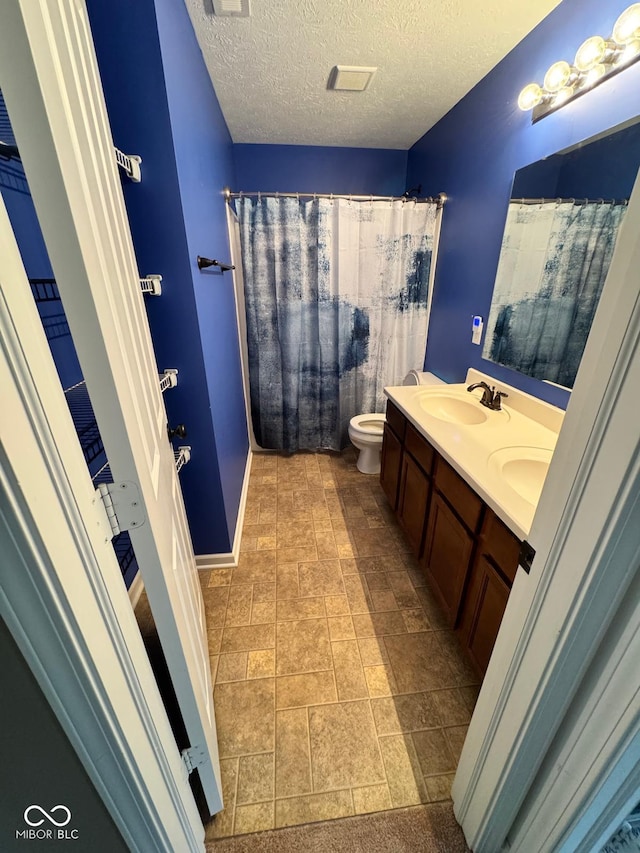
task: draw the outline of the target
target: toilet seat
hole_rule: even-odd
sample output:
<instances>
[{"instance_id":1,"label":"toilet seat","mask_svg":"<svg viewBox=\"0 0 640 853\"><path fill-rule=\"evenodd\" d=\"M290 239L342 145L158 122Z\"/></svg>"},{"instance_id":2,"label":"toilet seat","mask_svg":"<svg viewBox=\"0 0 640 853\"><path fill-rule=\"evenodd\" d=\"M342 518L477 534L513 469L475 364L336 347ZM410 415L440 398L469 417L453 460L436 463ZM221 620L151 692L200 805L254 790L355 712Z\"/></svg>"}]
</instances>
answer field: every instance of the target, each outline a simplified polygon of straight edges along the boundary
<instances>
[{"instance_id":1,"label":"toilet seat","mask_svg":"<svg viewBox=\"0 0 640 853\"><path fill-rule=\"evenodd\" d=\"M376 413L372 413L355 416L350 420L350 429L364 436L377 437L381 438L383 434L386 418L384 414Z\"/></svg>"}]
</instances>

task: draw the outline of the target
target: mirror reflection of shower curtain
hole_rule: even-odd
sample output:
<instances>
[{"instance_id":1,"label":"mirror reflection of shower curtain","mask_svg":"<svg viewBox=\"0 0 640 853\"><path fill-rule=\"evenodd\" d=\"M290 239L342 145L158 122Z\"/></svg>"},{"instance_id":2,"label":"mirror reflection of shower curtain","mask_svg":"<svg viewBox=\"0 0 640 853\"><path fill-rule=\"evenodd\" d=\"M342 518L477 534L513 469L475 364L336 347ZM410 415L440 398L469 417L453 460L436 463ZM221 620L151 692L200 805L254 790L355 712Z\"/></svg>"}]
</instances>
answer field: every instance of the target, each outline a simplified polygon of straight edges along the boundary
<instances>
[{"instance_id":1,"label":"mirror reflection of shower curtain","mask_svg":"<svg viewBox=\"0 0 640 853\"><path fill-rule=\"evenodd\" d=\"M289 451L324 448L338 450L348 445L348 421L356 414L385 411L384 385L399 384L408 370L423 365L428 318L429 284L436 229L436 204L389 201L358 202L345 199L304 199L263 196L258 198L242 197L236 200L242 250L251 414L256 441L261 447Z\"/></svg>"},{"instance_id":2,"label":"mirror reflection of shower curtain","mask_svg":"<svg viewBox=\"0 0 640 853\"><path fill-rule=\"evenodd\" d=\"M537 378L572 388L610 263L619 227L626 210L626 205L599 201L582 204L555 201L540 204L510 203L482 357Z\"/></svg>"}]
</instances>

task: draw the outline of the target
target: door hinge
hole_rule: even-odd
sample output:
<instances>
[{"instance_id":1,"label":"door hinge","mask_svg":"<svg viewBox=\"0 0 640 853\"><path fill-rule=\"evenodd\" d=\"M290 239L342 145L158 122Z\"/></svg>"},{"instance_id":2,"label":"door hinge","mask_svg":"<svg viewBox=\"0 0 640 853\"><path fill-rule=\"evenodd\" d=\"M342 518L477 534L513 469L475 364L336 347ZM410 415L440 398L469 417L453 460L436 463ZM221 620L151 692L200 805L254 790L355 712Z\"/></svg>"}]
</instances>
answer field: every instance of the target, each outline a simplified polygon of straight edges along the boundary
<instances>
[{"instance_id":1,"label":"door hinge","mask_svg":"<svg viewBox=\"0 0 640 853\"><path fill-rule=\"evenodd\" d=\"M176 387L178 383L178 369L164 369L163 374L159 374L160 387L161 393L170 388Z\"/></svg>"},{"instance_id":2,"label":"door hinge","mask_svg":"<svg viewBox=\"0 0 640 853\"><path fill-rule=\"evenodd\" d=\"M206 750L203 746L192 746L181 751L181 756L185 766L189 775L198 767L204 765L208 759L208 754Z\"/></svg>"},{"instance_id":3,"label":"door hinge","mask_svg":"<svg viewBox=\"0 0 640 853\"><path fill-rule=\"evenodd\" d=\"M182 467L190 461L191 453L191 446L179 446L177 450L174 453L176 472L180 471Z\"/></svg>"},{"instance_id":4,"label":"door hinge","mask_svg":"<svg viewBox=\"0 0 640 853\"><path fill-rule=\"evenodd\" d=\"M536 553L534 548L525 540L521 545L519 554L518 563L525 571L528 575L530 572L534 558Z\"/></svg>"},{"instance_id":5,"label":"door hinge","mask_svg":"<svg viewBox=\"0 0 640 853\"><path fill-rule=\"evenodd\" d=\"M143 294L146 293L156 296L160 296L162 293L162 275L150 275L139 279L140 284Z\"/></svg>"},{"instance_id":6,"label":"door hinge","mask_svg":"<svg viewBox=\"0 0 640 853\"><path fill-rule=\"evenodd\" d=\"M140 499L138 487L135 483L128 481L114 483L103 483L98 486L97 493L102 501L111 530L113 538L122 532L140 527L145 522L146 518L143 505Z\"/></svg>"},{"instance_id":7,"label":"door hinge","mask_svg":"<svg viewBox=\"0 0 640 853\"><path fill-rule=\"evenodd\" d=\"M132 181L137 182L141 182L141 172L140 165L143 159L138 155L126 155L116 147L114 147L115 156L117 164L121 167Z\"/></svg>"}]
</instances>

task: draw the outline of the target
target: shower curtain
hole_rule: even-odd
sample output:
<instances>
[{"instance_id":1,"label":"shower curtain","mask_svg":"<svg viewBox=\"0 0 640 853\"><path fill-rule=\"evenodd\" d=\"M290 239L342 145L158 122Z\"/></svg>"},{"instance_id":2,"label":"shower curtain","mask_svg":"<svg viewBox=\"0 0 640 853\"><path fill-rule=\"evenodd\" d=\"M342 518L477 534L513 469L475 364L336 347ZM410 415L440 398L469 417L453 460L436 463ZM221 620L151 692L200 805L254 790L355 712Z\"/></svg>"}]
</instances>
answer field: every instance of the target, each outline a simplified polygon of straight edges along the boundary
<instances>
[{"instance_id":1,"label":"shower curtain","mask_svg":"<svg viewBox=\"0 0 640 853\"><path fill-rule=\"evenodd\" d=\"M244 284L251 414L256 442L263 448L293 451L300 449L340 449L348 445L348 423L355 414L385 411L384 385L399 384L408 370L424 364L430 275L436 227L436 204L392 200L363 202L346 199L305 199L263 196L257 198L241 197L235 202L239 221Z\"/></svg>"},{"instance_id":2,"label":"shower curtain","mask_svg":"<svg viewBox=\"0 0 640 853\"><path fill-rule=\"evenodd\" d=\"M580 204L569 201L536 204L510 203L482 357L538 378L572 388L610 263L619 227L626 209L625 205L599 201Z\"/></svg>"}]
</instances>

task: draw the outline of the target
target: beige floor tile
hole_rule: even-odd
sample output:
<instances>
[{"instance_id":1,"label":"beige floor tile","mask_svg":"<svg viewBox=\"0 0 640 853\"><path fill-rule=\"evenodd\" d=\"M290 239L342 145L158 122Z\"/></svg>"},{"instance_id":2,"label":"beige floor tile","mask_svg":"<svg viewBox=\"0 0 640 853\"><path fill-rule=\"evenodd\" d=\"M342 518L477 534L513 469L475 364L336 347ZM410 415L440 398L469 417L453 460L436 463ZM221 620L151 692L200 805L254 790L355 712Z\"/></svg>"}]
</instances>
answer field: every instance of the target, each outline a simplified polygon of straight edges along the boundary
<instances>
[{"instance_id":1,"label":"beige floor tile","mask_svg":"<svg viewBox=\"0 0 640 853\"><path fill-rule=\"evenodd\" d=\"M241 651L247 651L257 649L275 648L275 627L273 623L264 625L229 627L224 627L221 648L222 652Z\"/></svg>"},{"instance_id":2,"label":"beige floor tile","mask_svg":"<svg viewBox=\"0 0 640 853\"><path fill-rule=\"evenodd\" d=\"M258 545L258 537L248 534L243 533L240 546L240 553L253 552L257 551Z\"/></svg>"},{"instance_id":3,"label":"beige floor tile","mask_svg":"<svg viewBox=\"0 0 640 853\"><path fill-rule=\"evenodd\" d=\"M396 555L398 551L398 547L394 538L386 529L357 529L352 531L352 536L356 547L358 556L373 556Z\"/></svg>"},{"instance_id":4,"label":"beige floor tile","mask_svg":"<svg viewBox=\"0 0 640 853\"><path fill-rule=\"evenodd\" d=\"M276 722L275 781L277 797L298 795L310 793L312 789L309 743L308 714L305 708L276 711Z\"/></svg>"},{"instance_id":5,"label":"beige floor tile","mask_svg":"<svg viewBox=\"0 0 640 853\"><path fill-rule=\"evenodd\" d=\"M301 596L327 596L344 594L343 578L339 561L335 560L321 560L314 562L300 562L298 566L298 572Z\"/></svg>"},{"instance_id":6,"label":"beige floor tile","mask_svg":"<svg viewBox=\"0 0 640 853\"><path fill-rule=\"evenodd\" d=\"M369 694L356 640L346 640L332 643L332 650L336 683L339 701L346 701L367 698Z\"/></svg>"},{"instance_id":7,"label":"beige floor tile","mask_svg":"<svg viewBox=\"0 0 640 853\"><path fill-rule=\"evenodd\" d=\"M416 592L415 589L410 591L402 591L394 593L399 608L403 610L420 608L420 601Z\"/></svg>"},{"instance_id":8,"label":"beige floor tile","mask_svg":"<svg viewBox=\"0 0 640 853\"><path fill-rule=\"evenodd\" d=\"M236 801L237 805L261 802L274 799L274 753L265 753L260 755L241 756L239 760L237 794Z\"/></svg>"},{"instance_id":9,"label":"beige floor tile","mask_svg":"<svg viewBox=\"0 0 640 853\"><path fill-rule=\"evenodd\" d=\"M451 799L451 788L455 774L447 774L449 775L431 776L425 779L430 801L435 802Z\"/></svg>"},{"instance_id":10,"label":"beige floor tile","mask_svg":"<svg viewBox=\"0 0 640 853\"><path fill-rule=\"evenodd\" d=\"M262 752L274 752L275 718L275 679L262 679L256 680L218 684L214 691L214 695L220 756L227 757L251 754Z\"/></svg>"},{"instance_id":11,"label":"beige floor tile","mask_svg":"<svg viewBox=\"0 0 640 853\"><path fill-rule=\"evenodd\" d=\"M255 583L253 586L253 599L254 603L275 600L276 596L276 583Z\"/></svg>"},{"instance_id":12,"label":"beige floor tile","mask_svg":"<svg viewBox=\"0 0 640 853\"><path fill-rule=\"evenodd\" d=\"M366 583L360 574L344 576L344 586L350 609L352 614L369 614L373 609L373 605L371 601Z\"/></svg>"},{"instance_id":13,"label":"beige floor tile","mask_svg":"<svg viewBox=\"0 0 640 853\"><path fill-rule=\"evenodd\" d=\"M237 653L220 654L218 662L216 681L219 683L223 682L240 681L246 679L247 665L247 652L235 652Z\"/></svg>"},{"instance_id":14,"label":"beige floor tile","mask_svg":"<svg viewBox=\"0 0 640 853\"><path fill-rule=\"evenodd\" d=\"M248 652L247 679L264 678L275 676L275 649L267 650L254 650Z\"/></svg>"},{"instance_id":15,"label":"beige floor tile","mask_svg":"<svg viewBox=\"0 0 640 853\"><path fill-rule=\"evenodd\" d=\"M390 665L382 665L363 668L370 697L386 697L395 695L398 691L393 672Z\"/></svg>"},{"instance_id":16,"label":"beige floor tile","mask_svg":"<svg viewBox=\"0 0 640 853\"><path fill-rule=\"evenodd\" d=\"M276 827L280 827L324 820L335 819L352 815L353 807L351 793L345 790L276 800Z\"/></svg>"},{"instance_id":17,"label":"beige floor tile","mask_svg":"<svg viewBox=\"0 0 640 853\"><path fill-rule=\"evenodd\" d=\"M471 715L475 709L480 689L480 685L471 685L473 686L460 687L459 690L463 701Z\"/></svg>"},{"instance_id":18,"label":"beige floor tile","mask_svg":"<svg viewBox=\"0 0 640 853\"><path fill-rule=\"evenodd\" d=\"M375 636L379 637L396 634L406 634L406 627L400 611L391 611L390 612L359 614L354 614L353 619L355 631L357 637L366 637Z\"/></svg>"},{"instance_id":19,"label":"beige floor tile","mask_svg":"<svg viewBox=\"0 0 640 853\"><path fill-rule=\"evenodd\" d=\"M452 689L450 690L444 690L434 691L432 696L440 718L441 725L446 726L458 726L468 724L471 718L471 712L459 689Z\"/></svg>"},{"instance_id":20,"label":"beige floor tile","mask_svg":"<svg viewBox=\"0 0 640 853\"><path fill-rule=\"evenodd\" d=\"M283 563L297 563L303 561L313 561L317 560L317 551L314 543L314 546L286 548L278 548L276 552L276 561L278 564Z\"/></svg>"},{"instance_id":21,"label":"beige floor tile","mask_svg":"<svg viewBox=\"0 0 640 853\"><path fill-rule=\"evenodd\" d=\"M257 524L250 524L252 525L245 524L243 531L243 538L246 536L250 536L256 538L266 536L274 536L276 533L276 527L273 523L267 524Z\"/></svg>"},{"instance_id":22,"label":"beige floor tile","mask_svg":"<svg viewBox=\"0 0 640 853\"><path fill-rule=\"evenodd\" d=\"M209 655L217 655L220 650L222 635L222 628L207 628L208 646Z\"/></svg>"},{"instance_id":23,"label":"beige floor tile","mask_svg":"<svg viewBox=\"0 0 640 853\"><path fill-rule=\"evenodd\" d=\"M355 635L352 620L350 616L342 616L340 617L330 617L327 621L329 630L330 638L333 641L345 640L355 638Z\"/></svg>"},{"instance_id":24,"label":"beige floor tile","mask_svg":"<svg viewBox=\"0 0 640 853\"><path fill-rule=\"evenodd\" d=\"M380 784L360 788L356 788L352 791L354 803L354 809L356 814L363 814L386 810L391 808L391 801L388 786L385 784Z\"/></svg>"},{"instance_id":25,"label":"beige floor tile","mask_svg":"<svg viewBox=\"0 0 640 853\"><path fill-rule=\"evenodd\" d=\"M313 619L287 622L277 622L276 627L276 675L283 675L317 671L331 669L332 661L328 630L326 619Z\"/></svg>"},{"instance_id":26,"label":"beige floor tile","mask_svg":"<svg viewBox=\"0 0 640 853\"><path fill-rule=\"evenodd\" d=\"M389 660L383 638L379 637L373 637L369 638L357 638L358 645L363 665L366 666L375 666L389 663Z\"/></svg>"},{"instance_id":27,"label":"beige floor tile","mask_svg":"<svg viewBox=\"0 0 640 853\"><path fill-rule=\"evenodd\" d=\"M372 699L371 704L378 735L401 734L440 726L440 718L433 698L434 694L424 692L422 693L401 695L389 698Z\"/></svg>"},{"instance_id":28,"label":"beige floor tile","mask_svg":"<svg viewBox=\"0 0 640 853\"><path fill-rule=\"evenodd\" d=\"M217 814L214 819L207 824L206 829L205 840L210 840L214 838L229 836L233 834L236 791L238 774L238 758L220 759L222 791L224 802L224 810Z\"/></svg>"},{"instance_id":29,"label":"beige floor tile","mask_svg":"<svg viewBox=\"0 0 640 853\"><path fill-rule=\"evenodd\" d=\"M365 575L366 583L370 593L382 591L391 589L385 572L372 572Z\"/></svg>"},{"instance_id":30,"label":"beige floor tile","mask_svg":"<svg viewBox=\"0 0 640 853\"><path fill-rule=\"evenodd\" d=\"M207 586L209 587L220 586L229 586L231 579L231 575L233 570L229 568L230 569L225 569L211 570Z\"/></svg>"},{"instance_id":31,"label":"beige floor tile","mask_svg":"<svg viewBox=\"0 0 640 853\"><path fill-rule=\"evenodd\" d=\"M456 762L442 729L431 729L412 733L412 738L424 776L437 775L455 771Z\"/></svg>"},{"instance_id":32,"label":"beige floor tile","mask_svg":"<svg viewBox=\"0 0 640 853\"><path fill-rule=\"evenodd\" d=\"M444 729L448 743L455 760L454 769L459 759L468 729L468 725L462 725L460 726L448 727Z\"/></svg>"},{"instance_id":33,"label":"beige floor tile","mask_svg":"<svg viewBox=\"0 0 640 853\"><path fill-rule=\"evenodd\" d=\"M416 588L416 592L423 608L431 625L434 630L444 629L448 627L446 618L441 608L435 601L431 592L425 587Z\"/></svg>"},{"instance_id":34,"label":"beige floor tile","mask_svg":"<svg viewBox=\"0 0 640 853\"><path fill-rule=\"evenodd\" d=\"M261 536L257 537L256 548L257 551L275 550L277 547L277 538L274 534L270 536Z\"/></svg>"},{"instance_id":35,"label":"beige floor tile","mask_svg":"<svg viewBox=\"0 0 640 853\"><path fill-rule=\"evenodd\" d=\"M236 626L249 625L251 622L251 607L252 603L253 589L251 585L237 585L230 588L225 622L225 626Z\"/></svg>"},{"instance_id":36,"label":"beige floor tile","mask_svg":"<svg viewBox=\"0 0 640 853\"><path fill-rule=\"evenodd\" d=\"M266 624L275 622L276 612L276 601L255 602L254 600L252 607L251 620L251 624Z\"/></svg>"},{"instance_id":37,"label":"beige floor tile","mask_svg":"<svg viewBox=\"0 0 640 853\"><path fill-rule=\"evenodd\" d=\"M408 632L411 633L416 633L428 631L431 627L429 622L422 608L417 609L412 609L402 610L402 616Z\"/></svg>"},{"instance_id":38,"label":"beige floor tile","mask_svg":"<svg viewBox=\"0 0 640 853\"><path fill-rule=\"evenodd\" d=\"M455 686L456 682L455 677L439 645L432 632L406 634L402 636L385 636L384 641L400 693L413 693Z\"/></svg>"},{"instance_id":39,"label":"beige floor tile","mask_svg":"<svg viewBox=\"0 0 640 853\"><path fill-rule=\"evenodd\" d=\"M203 589L203 597L205 608L205 613L207 628L218 628L223 626L226 613L227 602L229 594L229 587L214 587Z\"/></svg>"},{"instance_id":40,"label":"beige floor tile","mask_svg":"<svg viewBox=\"0 0 640 853\"><path fill-rule=\"evenodd\" d=\"M277 565L276 578L276 599L282 599L299 598L300 594L297 561L290 563L281 563Z\"/></svg>"},{"instance_id":41,"label":"beige floor tile","mask_svg":"<svg viewBox=\"0 0 640 853\"><path fill-rule=\"evenodd\" d=\"M391 611L395 611L399 609L394 593L390 590L374 590L369 593L373 604L374 610L378 612ZM377 577L375 574L371 577Z\"/></svg>"},{"instance_id":42,"label":"beige floor tile","mask_svg":"<svg viewBox=\"0 0 640 853\"><path fill-rule=\"evenodd\" d=\"M236 806L234 834L239 835L258 832L273 829L275 825L275 815L274 817L275 806L274 801L245 805Z\"/></svg>"},{"instance_id":43,"label":"beige floor tile","mask_svg":"<svg viewBox=\"0 0 640 853\"><path fill-rule=\"evenodd\" d=\"M314 523L316 546L319 560L334 559L338 557L338 550L332 530L326 530L322 531L317 528Z\"/></svg>"},{"instance_id":44,"label":"beige floor tile","mask_svg":"<svg viewBox=\"0 0 640 853\"><path fill-rule=\"evenodd\" d=\"M312 618L323 618L325 614L324 598L320 597L313 598L293 598L278 600L277 605L277 621L291 621Z\"/></svg>"},{"instance_id":45,"label":"beige floor tile","mask_svg":"<svg viewBox=\"0 0 640 853\"><path fill-rule=\"evenodd\" d=\"M410 735L393 735L380 738L379 741L384 763L392 805L395 808L420 804L430 800L413 742Z\"/></svg>"},{"instance_id":46,"label":"beige floor tile","mask_svg":"<svg viewBox=\"0 0 640 853\"><path fill-rule=\"evenodd\" d=\"M315 792L373 784L385 780L371 709L368 701L356 701L329 705L309 707L309 728L311 751L313 784Z\"/></svg>"},{"instance_id":47,"label":"beige floor tile","mask_svg":"<svg viewBox=\"0 0 640 853\"><path fill-rule=\"evenodd\" d=\"M349 603L346 595L340 595L338 596L331 596L325 597L325 603L326 613L328 617L343 616L350 614Z\"/></svg>"},{"instance_id":48,"label":"beige floor tile","mask_svg":"<svg viewBox=\"0 0 640 853\"><path fill-rule=\"evenodd\" d=\"M333 670L308 673L295 675L279 676L276 680L276 709L282 709L334 702L338 700Z\"/></svg>"},{"instance_id":49,"label":"beige floor tile","mask_svg":"<svg viewBox=\"0 0 640 853\"><path fill-rule=\"evenodd\" d=\"M241 584L268 583L275 581L275 577L276 551L254 551L256 552L241 553L238 561L238 565L233 571L231 578L231 585Z\"/></svg>"},{"instance_id":50,"label":"beige floor tile","mask_svg":"<svg viewBox=\"0 0 640 853\"><path fill-rule=\"evenodd\" d=\"M277 524L277 546L279 549L304 547L308 545L310 540L314 540L315 534L314 528L312 522L288 521L283 522L279 521Z\"/></svg>"}]
</instances>

